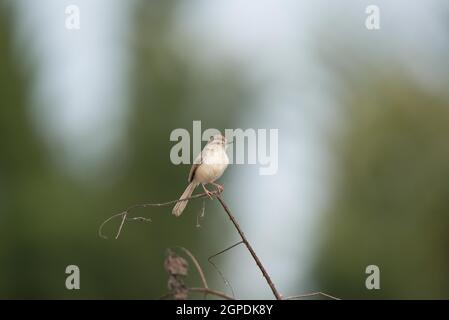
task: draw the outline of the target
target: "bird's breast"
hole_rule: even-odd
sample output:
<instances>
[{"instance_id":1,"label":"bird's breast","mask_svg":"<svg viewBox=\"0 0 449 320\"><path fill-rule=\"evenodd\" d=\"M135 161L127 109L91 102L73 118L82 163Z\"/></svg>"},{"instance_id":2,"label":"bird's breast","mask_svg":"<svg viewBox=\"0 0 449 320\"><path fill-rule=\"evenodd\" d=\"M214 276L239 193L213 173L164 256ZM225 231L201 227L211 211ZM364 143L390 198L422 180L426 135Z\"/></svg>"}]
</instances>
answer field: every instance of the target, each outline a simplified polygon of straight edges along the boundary
<instances>
[{"instance_id":1,"label":"bird's breast","mask_svg":"<svg viewBox=\"0 0 449 320\"><path fill-rule=\"evenodd\" d=\"M229 160L225 152L218 151L216 152L208 152L206 157L204 157L202 162L197 169L195 173L195 181L202 183L208 183L213 182L219 178L223 173L229 164Z\"/></svg>"}]
</instances>

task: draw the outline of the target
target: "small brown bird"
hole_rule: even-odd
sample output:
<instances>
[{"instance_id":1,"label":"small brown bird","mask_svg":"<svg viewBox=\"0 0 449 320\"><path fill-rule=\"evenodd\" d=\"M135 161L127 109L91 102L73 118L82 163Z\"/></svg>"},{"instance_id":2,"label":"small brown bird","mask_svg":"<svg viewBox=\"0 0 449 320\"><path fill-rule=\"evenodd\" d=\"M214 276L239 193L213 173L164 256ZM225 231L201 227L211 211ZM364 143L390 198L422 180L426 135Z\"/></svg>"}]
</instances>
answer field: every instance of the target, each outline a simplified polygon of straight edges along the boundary
<instances>
[{"instance_id":1,"label":"small brown bird","mask_svg":"<svg viewBox=\"0 0 449 320\"><path fill-rule=\"evenodd\" d=\"M229 163L229 159L226 152L228 145L227 139L223 136L219 134L212 137L208 142L202 151L197 157L191 168L188 179L189 184L181 196L179 200L190 198L193 192L198 185L201 184L204 190L209 197L212 198L212 193L204 187L207 184L211 184L217 187L221 193L224 187L214 182L222 176ZM178 201L171 212L176 216L180 216L184 210L189 200Z\"/></svg>"}]
</instances>

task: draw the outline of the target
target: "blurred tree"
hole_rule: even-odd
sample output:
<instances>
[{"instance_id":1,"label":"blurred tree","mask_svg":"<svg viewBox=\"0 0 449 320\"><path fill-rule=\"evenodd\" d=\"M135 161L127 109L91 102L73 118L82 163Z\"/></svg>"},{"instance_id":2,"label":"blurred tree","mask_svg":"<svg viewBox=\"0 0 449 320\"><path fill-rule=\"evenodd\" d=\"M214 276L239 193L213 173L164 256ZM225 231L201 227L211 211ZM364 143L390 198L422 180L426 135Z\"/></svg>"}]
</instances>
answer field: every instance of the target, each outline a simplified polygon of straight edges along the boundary
<instances>
[{"instance_id":1,"label":"blurred tree","mask_svg":"<svg viewBox=\"0 0 449 320\"><path fill-rule=\"evenodd\" d=\"M339 78L344 82L342 100L344 121L335 144L336 157L334 193L329 209L322 222L323 229L317 232L323 236L314 273L319 288L343 298L449 298L449 235L449 202L449 102L445 96L424 89L398 68L381 68L377 63L357 63L354 58L350 64L336 64ZM365 286L365 268L372 264L380 267L380 290L367 290Z\"/></svg>"},{"instance_id":2,"label":"blurred tree","mask_svg":"<svg viewBox=\"0 0 449 320\"><path fill-rule=\"evenodd\" d=\"M171 214L171 207L140 210L136 214L151 216L154 222L147 224L128 223L118 241L99 239L96 230L103 220L131 204L146 201L159 202L178 198L186 186L189 166L175 167L170 161L169 152L174 143L169 141L170 132L177 127L191 128L193 120L202 120L204 128L212 127L223 129L237 116L246 98L246 90L239 79L237 69L225 64L214 69L203 68L192 62L194 51L177 33L174 26L177 1L153 2L142 1L136 3L130 42L133 67L130 76L131 99L128 115L129 129L121 147L125 156L110 160L119 174L107 187L89 185L75 181L54 164L44 142L35 131L29 107L34 70L21 60L26 54L15 52L13 27L15 16L10 7L0 6L0 84L2 89L0 115L0 279L0 298L135 298L148 299L157 298L167 291L167 277L162 267L166 248L177 245L185 246L201 259L222 248L224 214L214 215L215 204L207 206L207 218L202 222L203 228L196 228L196 218L201 206L200 202L192 202L184 214L177 220ZM71 264L79 265L81 273L81 290L71 291L65 289L65 267ZM105 227L105 233L113 236L119 221ZM204 241L204 232L214 234L214 241ZM27 47L31 60L33 50ZM198 277L192 276L189 281L195 281Z\"/></svg>"},{"instance_id":3,"label":"blurred tree","mask_svg":"<svg viewBox=\"0 0 449 320\"><path fill-rule=\"evenodd\" d=\"M0 88L2 88L0 115L0 251L0 297L18 296L22 288L27 285L32 290L37 290L31 273L26 271L31 262L36 244L29 241L28 229L23 227L21 222L25 219L26 213L33 205L31 201L33 181L39 177L43 164L43 153L39 150L37 140L33 135L31 123L25 108L30 81L26 77L21 62L13 48L13 41L11 25L12 15L10 8L3 3L0 7L0 50L2 54L0 58ZM33 162L33 166L28 165Z\"/></svg>"}]
</instances>

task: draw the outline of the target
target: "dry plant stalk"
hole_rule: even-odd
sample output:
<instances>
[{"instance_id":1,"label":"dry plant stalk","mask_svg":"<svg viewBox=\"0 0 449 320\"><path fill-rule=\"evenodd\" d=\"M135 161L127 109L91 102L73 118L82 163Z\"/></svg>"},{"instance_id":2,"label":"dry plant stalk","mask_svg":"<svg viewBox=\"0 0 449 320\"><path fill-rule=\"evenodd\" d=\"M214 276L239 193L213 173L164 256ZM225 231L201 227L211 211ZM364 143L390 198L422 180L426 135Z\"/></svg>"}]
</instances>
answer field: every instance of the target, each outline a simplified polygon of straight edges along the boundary
<instances>
[{"instance_id":1,"label":"dry plant stalk","mask_svg":"<svg viewBox=\"0 0 449 320\"><path fill-rule=\"evenodd\" d=\"M187 300L189 292L195 292L204 293L204 298L208 295L212 295L229 300L233 300L233 298L225 294L225 293L210 289L208 286L204 273L197 260L190 251L183 247L177 247L180 249L192 260L201 278L204 287L187 287L183 280L188 275L188 264L186 260L178 255L172 250L168 248L167 256L164 263L164 267L168 274L168 287L169 293L161 298L163 299L170 297L176 300Z\"/></svg>"},{"instance_id":2,"label":"dry plant stalk","mask_svg":"<svg viewBox=\"0 0 449 320\"><path fill-rule=\"evenodd\" d=\"M186 260L178 256L170 249L165 262L165 268L169 275L168 285L170 293L162 298L171 296L175 299L186 299L189 292L203 292L205 296L209 294L226 299L233 300L234 298L229 296L224 293L210 289L205 278L204 273L195 257L186 248L178 247L187 254L194 264L202 280L203 287L195 288L188 288L184 283L183 279L187 276L188 264ZM101 238L108 239L103 233L103 229L106 224L112 220L120 217L121 221L115 236L115 240L120 236L126 221L138 221L151 222L151 219L144 217L137 217L129 218L128 216L133 209L140 208L168 206L181 201L188 201L194 199L199 199L209 197L207 193L201 193L185 199L179 199L161 203L148 203L132 205L122 212L114 215L105 220L99 227L98 233ZM236 218L224 201L221 195L222 190L216 190L210 194L218 199L222 207L227 214L240 236L243 244L245 245L265 279L273 294L278 301L284 299L277 289L270 276L246 237ZM326 293L318 292L304 294L288 297L283 300L291 300L314 296L323 296L331 299L340 300ZM237 245L234 245L229 248L222 251L220 254Z\"/></svg>"}]
</instances>

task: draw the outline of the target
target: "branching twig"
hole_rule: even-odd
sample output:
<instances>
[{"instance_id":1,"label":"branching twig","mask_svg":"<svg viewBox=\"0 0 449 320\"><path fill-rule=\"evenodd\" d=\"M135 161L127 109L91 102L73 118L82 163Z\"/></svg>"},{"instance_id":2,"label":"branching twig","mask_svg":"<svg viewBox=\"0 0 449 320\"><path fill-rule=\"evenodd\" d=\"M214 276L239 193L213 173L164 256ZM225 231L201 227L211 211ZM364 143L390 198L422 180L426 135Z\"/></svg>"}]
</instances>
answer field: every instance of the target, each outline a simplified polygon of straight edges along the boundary
<instances>
[{"instance_id":1,"label":"branching twig","mask_svg":"<svg viewBox=\"0 0 449 320\"><path fill-rule=\"evenodd\" d=\"M183 247L179 246L176 248L180 248L184 253L188 255L191 260L194 264L197 270L203 284L203 287L207 289L209 289L209 287L204 273L199 263L195 257L190 251ZM207 294L205 292L204 297L205 299Z\"/></svg>"},{"instance_id":2,"label":"branching twig","mask_svg":"<svg viewBox=\"0 0 449 320\"><path fill-rule=\"evenodd\" d=\"M268 273L262 264L259 258L250 244L236 219L222 198L220 189L210 193L217 198L233 224L237 230L242 240L236 244L212 256L207 260L213 265L210 259L242 243L244 243L266 280L276 299L281 300L283 299L281 295L276 288ZM106 239L102 231L105 225L112 220L121 216L121 222L116 233L115 240L119 237L126 221L135 220L148 222L152 220L144 217L139 217L127 218L131 211L137 208L158 207L167 206L182 201L208 197L209 195L205 193L201 193L182 200L178 199L162 203L148 203L132 205L122 212L114 215L105 220L100 226L98 230L99 236ZM207 295L214 295L223 298L223 299L234 300L234 298L229 296L224 293L210 289L207 284L207 282L203 272L197 260L187 249L180 247L191 259L195 265L198 271L204 287L202 288L185 288L188 290L194 292L201 292ZM340 300L340 299L322 292L316 292L287 297L283 300L291 300L320 295L336 300ZM163 297L170 297L173 294L168 294ZM204 212L204 203L203 205L203 214Z\"/></svg>"},{"instance_id":3,"label":"branching twig","mask_svg":"<svg viewBox=\"0 0 449 320\"><path fill-rule=\"evenodd\" d=\"M223 208L226 212L237 230L243 242L247 248L250 252L253 258L261 271L272 291L277 300L281 300L282 298L281 294L279 293L266 270L262 264L259 258L248 241L246 237L234 216L229 209L220 195L216 195L216 197L219 201Z\"/></svg>"},{"instance_id":4,"label":"branching twig","mask_svg":"<svg viewBox=\"0 0 449 320\"><path fill-rule=\"evenodd\" d=\"M221 254L222 254L231 249L243 243L243 241L240 241L236 243L217 253L213 255L208 258L208 262L211 264L218 273L223 280L226 286L228 286L230 289L233 297L235 298L235 294L233 288L230 283L226 278L219 268L218 268L212 260L214 258Z\"/></svg>"},{"instance_id":5,"label":"branching twig","mask_svg":"<svg viewBox=\"0 0 449 320\"><path fill-rule=\"evenodd\" d=\"M170 201L162 203L152 203L136 204L129 207L122 212L114 215L102 222L98 230L98 234L101 238L108 239L108 237L103 234L103 229L106 224L112 220L116 218L121 217L121 222L117 231L115 238L116 240L120 235L122 230L125 222L131 220L138 220L147 222L151 222L151 219L143 217L128 218L128 216L132 210L139 208L156 207L161 207L170 205L174 204L178 202L192 200L192 199L205 198L209 196L205 193L201 193L196 195L195 195L185 199L180 200L180 199ZM210 193L214 196L220 195L220 191L216 191Z\"/></svg>"}]
</instances>

